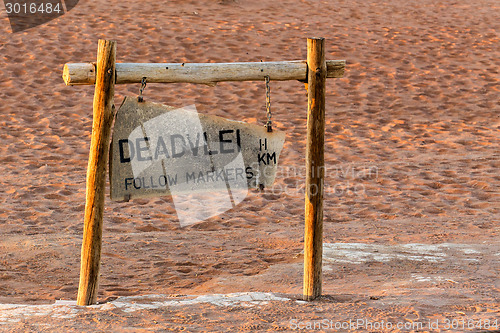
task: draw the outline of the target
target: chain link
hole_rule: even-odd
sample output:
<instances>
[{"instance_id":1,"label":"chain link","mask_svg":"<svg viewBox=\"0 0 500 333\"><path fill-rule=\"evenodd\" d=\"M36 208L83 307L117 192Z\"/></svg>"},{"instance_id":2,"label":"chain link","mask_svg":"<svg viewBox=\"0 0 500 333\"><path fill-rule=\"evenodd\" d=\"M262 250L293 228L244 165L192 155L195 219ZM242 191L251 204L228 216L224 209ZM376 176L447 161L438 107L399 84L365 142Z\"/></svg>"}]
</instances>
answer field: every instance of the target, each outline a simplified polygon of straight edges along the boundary
<instances>
[{"instance_id":1,"label":"chain link","mask_svg":"<svg viewBox=\"0 0 500 333\"><path fill-rule=\"evenodd\" d=\"M271 109L270 90L270 79L269 75L265 75L266 93L266 106L267 120L266 124L267 132L272 132L272 119L271 121L272 116Z\"/></svg>"},{"instance_id":2,"label":"chain link","mask_svg":"<svg viewBox=\"0 0 500 333\"><path fill-rule=\"evenodd\" d=\"M143 91L144 91L146 87L146 83L147 77L143 77L141 81L140 93L138 97L138 102L143 102L144 100L142 94L143 96Z\"/></svg>"}]
</instances>

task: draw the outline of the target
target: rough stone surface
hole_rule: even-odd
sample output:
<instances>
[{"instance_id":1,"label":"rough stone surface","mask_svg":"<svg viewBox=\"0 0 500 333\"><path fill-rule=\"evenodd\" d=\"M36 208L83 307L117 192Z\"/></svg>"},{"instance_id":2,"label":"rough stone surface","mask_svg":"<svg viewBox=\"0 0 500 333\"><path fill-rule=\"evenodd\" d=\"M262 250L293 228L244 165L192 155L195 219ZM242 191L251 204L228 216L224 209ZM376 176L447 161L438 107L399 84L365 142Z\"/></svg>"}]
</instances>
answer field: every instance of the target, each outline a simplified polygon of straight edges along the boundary
<instances>
[{"instance_id":1,"label":"rough stone surface","mask_svg":"<svg viewBox=\"0 0 500 333\"><path fill-rule=\"evenodd\" d=\"M161 196L179 193L198 193L222 190L232 191L233 198L241 190L245 195L249 188L268 187L274 182L278 160L284 143L285 133L277 130L270 133L262 126L226 119L212 115L198 114L193 106L182 108L175 108L152 102L138 102L137 98L127 97L119 108L116 116L111 146L110 167L111 200L126 200L143 197Z\"/></svg>"}]
</instances>

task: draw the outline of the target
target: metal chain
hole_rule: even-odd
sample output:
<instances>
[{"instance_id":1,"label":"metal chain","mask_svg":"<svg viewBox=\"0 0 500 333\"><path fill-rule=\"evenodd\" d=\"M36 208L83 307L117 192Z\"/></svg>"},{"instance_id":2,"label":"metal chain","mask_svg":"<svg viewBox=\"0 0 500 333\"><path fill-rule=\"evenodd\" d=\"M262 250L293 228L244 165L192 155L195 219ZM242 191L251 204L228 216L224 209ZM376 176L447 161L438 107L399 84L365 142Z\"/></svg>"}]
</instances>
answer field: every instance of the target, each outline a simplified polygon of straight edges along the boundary
<instances>
[{"instance_id":1,"label":"metal chain","mask_svg":"<svg viewBox=\"0 0 500 333\"><path fill-rule=\"evenodd\" d=\"M267 120L266 124L267 132L272 132L272 119L271 121L272 116L271 109L270 90L270 84L269 86L270 79L269 75L265 75L266 93L266 106Z\"/></svg>"},{"instance_id":2,"label":"metal chain","mask_svg":"<svg viewBox=\"0 0 500 333\"><path fill-rule=\"evenodd\" d=\"M138 97L138 102L143 102L144 100L142 94L143 96L143 91L144 91L146 87L146 83L147 77L143 77L141 81L140 93Z\"/></svg>"}]
</instances>

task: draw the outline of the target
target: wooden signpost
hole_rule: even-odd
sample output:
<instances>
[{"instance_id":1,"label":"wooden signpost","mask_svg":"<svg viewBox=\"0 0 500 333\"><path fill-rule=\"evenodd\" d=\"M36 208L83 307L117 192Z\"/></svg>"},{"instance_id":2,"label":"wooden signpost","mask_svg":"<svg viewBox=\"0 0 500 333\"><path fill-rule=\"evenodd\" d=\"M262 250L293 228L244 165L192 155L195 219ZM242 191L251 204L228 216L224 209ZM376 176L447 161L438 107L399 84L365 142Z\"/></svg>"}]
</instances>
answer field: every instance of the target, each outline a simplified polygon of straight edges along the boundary
<instances>
[{"instance_id":1,"label":"wooden signpost","mask_svg":"<svg viewBox=\"0 0 500 333\"><path fill-rule=\"evenodd\" d=\"M307 83L308 97L306 161L305 227L304 242L304 284L303 295L305 300L313 300L322 294L322 254L324 159L325 105L325 86L326 78L338 78L343 76L345 65L343 60L325 61L325 38L309 38L307 42L307 61L291 61L240 63L172 64L144 64L116 63L116 42L99 39L97 63L69 63L64 66L63 79L67 85L95 85L94 105L92 134L87 175L86 200L79 289L77 301L78 305L88 305L96 303L98 286L102 238L102 229L105 193L106 167L108 160L111 128L115 111L114 100L114 84L141 83L145 76L148 83L172 83L181 82L214 85L218 82L229 81L263 81L267 75L272 80L299 80Z\"/></svg>"}]
</instances>

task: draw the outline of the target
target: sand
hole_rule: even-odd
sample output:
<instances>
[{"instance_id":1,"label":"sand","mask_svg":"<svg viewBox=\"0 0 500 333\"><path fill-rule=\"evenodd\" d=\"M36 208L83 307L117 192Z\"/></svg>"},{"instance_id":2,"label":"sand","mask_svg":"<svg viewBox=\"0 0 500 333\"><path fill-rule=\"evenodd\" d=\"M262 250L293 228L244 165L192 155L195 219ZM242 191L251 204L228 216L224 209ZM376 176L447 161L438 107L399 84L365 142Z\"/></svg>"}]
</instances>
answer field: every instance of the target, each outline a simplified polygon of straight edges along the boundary
<instances>
[{"instance_id":1,"label":"sand","mask_svg":"<svg viewBox=\"0 0 500 333\"><path fill-rule=\"evenodd\" d=\"M152 2L84 0L66 14L43 25L13 34L4 10L0 14L0 326L5 331L213 331L290 331L307 327L307 321L327 319L340 324L359 319L374 323L425 322L428 326L403 328L371 327L373 331L446 331L447 320L482 322L500 318L499 248L500 187L499 36L500 9L497 1L356 1L184 1ZM303 189L307 99L302 82L271 82L274 125L287 133L275 187L261 192L252 190L238 207L193 226L181 228L170 198L140 199L121 204L106 199L99 305L86 309L56 300L76 300L83 221L86 170L91 131L93 86L66 87L61 79L63 63L95 61L98 38L117 40L117 62L217 62L297 60L306 58L306 37L326 37L327 59L346 59L346 77L327 81L326 170L324 222L325 257L323 298L311 303L302 303ZM195 104L199 112L259 124L266 123L264 82L221 83L214 87L189 84L148 85L143 95L149 100L179 107ZM116 86L115 103L119 105L125 96L137 96L140 86L135 84ZM370 327L347 327L343 331L370 331ZM471 330L453 326L449 331L481 331L477 325ZM234 298L230 303L211 300Z\"/></svg>"}]
</instances>

